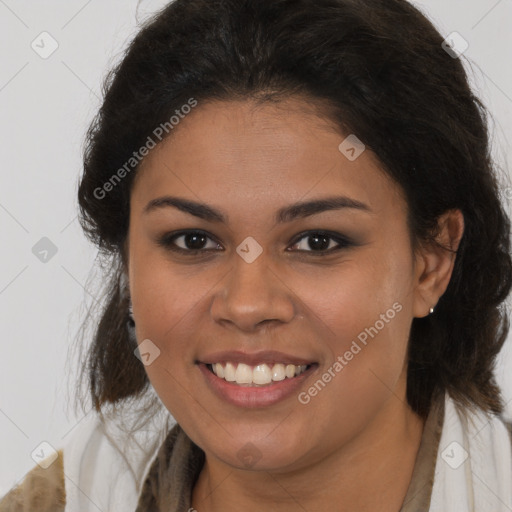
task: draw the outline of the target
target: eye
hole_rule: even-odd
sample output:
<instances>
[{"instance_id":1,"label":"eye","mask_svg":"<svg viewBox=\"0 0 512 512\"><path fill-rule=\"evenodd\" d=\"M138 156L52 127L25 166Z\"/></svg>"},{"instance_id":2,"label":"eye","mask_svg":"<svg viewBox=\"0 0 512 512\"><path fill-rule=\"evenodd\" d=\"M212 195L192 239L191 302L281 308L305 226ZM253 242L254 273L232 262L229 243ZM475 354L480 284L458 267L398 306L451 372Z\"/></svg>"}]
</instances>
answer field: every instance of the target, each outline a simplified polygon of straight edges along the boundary
<instances>
[{"instance_id":1,"label":"eye","mask_svg":"<svg viewBox=\"0 0 512 512\"><path fill-rule=\"evenodd\" d=\"M321 231L308 231L297 236L288 251L308 252L316 256L323 256L344 248L355 245L354 242L340 234ZM156 241L161 246L172 251L192 255L208 251L223 250L221 245L205 232L197 230L189 230L176 233L166 234ZM208 247L208 241L210 241L210 247Z\"/></svg>"},{"instance_id":2,"label":"eye","mask_svg":"<svg viewBox=\"0 0 512 512\"><path fill-rule=\"evenodd\" d=\"M165 248L178 252L195 254L199 252L218 248L220 245L204 232L200 231L183 231L185 232L176 233L171 235L167 234L157 240L157 243ZM213 242L209 248L204 246L207 240L211 240ZM181 240L180 244L176 243L179 240Z\"/></svg>"},{"instance_id":3,"label":"eye","mask_svg":"<svg viewBox=\"0 0 512 512\"><path fill-rule=\"evenodd\" d=\"M328 232L318 231L314 232L309 232L301 234L299 238L293 243L292 247L297 249L301 252L307 252L316 253L315 255L323 256L338 250L344 248L354 245L350 240L343 236L338 234L332 234ZM306 242L301 242L302 239Z\"/></svg>"}]
</instances>

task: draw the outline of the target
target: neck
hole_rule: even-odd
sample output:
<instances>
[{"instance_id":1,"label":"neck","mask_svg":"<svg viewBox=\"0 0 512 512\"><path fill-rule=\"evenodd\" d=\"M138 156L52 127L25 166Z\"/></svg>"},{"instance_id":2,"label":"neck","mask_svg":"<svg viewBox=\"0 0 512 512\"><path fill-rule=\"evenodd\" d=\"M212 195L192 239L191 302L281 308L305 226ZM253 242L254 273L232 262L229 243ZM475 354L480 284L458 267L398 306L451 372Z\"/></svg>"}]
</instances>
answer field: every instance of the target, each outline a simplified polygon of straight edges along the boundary
<instances>
[{"instance_id":1,"label":"neck","mask_svg":"<svg viewBox=\"0 0 512 512\"><path fill-rule=\"evenodd\" d=\"M364 511L398 512L407 493L423 431L424 421L393 394L377 417L349 443L332 452L329 456L301 469L288 472L250 471L233 468L206 454L206 460L192 494L192 507L200 512L231 512L237 511L254 512L268 509L274 512L284 512L296 507L311 512L333 510L340 512Z\"/></svg>"}]
</instances>

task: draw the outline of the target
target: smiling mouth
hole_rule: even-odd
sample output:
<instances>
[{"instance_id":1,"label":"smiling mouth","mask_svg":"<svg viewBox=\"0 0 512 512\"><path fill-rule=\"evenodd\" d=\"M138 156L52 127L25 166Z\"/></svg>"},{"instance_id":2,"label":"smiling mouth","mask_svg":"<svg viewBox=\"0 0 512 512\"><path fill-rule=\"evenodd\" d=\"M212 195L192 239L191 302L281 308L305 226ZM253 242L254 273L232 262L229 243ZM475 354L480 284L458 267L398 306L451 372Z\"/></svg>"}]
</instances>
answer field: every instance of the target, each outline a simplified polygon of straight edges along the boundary
<instances>
[{"instance_id":1,"label":"smiling mouth","mask_svg":"<svg viewBox=\"0 0 512 512\"><path fill-rule=\"evenodd\" d=\"M246 387L261 387L268 386L286 379L292 379L299 376L317 364L298 365L278 363L272 364L260 364L252 366L242 363L230 362L222 363L206 364L207 369L219 378L231 383Z\"/></svg>"}]
</instances>

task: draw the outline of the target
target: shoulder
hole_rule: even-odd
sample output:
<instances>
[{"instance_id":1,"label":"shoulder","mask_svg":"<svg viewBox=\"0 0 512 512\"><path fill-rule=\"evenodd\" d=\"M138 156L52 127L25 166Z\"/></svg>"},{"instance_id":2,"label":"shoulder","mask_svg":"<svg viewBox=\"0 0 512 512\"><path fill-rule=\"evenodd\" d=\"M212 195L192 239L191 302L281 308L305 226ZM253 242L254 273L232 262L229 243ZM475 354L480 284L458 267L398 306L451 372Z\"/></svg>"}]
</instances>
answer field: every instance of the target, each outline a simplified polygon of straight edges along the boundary
<instances>
[{"instance_id":1,"label":"shoulder","mask_svg":"<svg viewBox=\"0 0 512 512\"><path fill-rule=\"evenodd\" d=\"M68 510L78 510L82 512L97 509L123 512L129 509L138 497L142 483L152 461L174 422L168 411L162 408L141 426L138 422L140 418L134 418L135 426L130 423L130 418L126 419L122 412L109 418L101 418L93 412L87 414L79 421L66 438L64 445L57 452L59 457L45 470L38 465L27 474L22 482L0 499L0 512L54 512Z\"/></svg>"},{"instance_id":2,"label":"shoulder","mask_svg":"<svg viewBox=\"0 0 512 512\"><path fill-rule=\"evenodd\" d=\"M24 476L22 481L0 498L0 512L63 512L69 499L69 484L66 484L66 476L74 478L80 471L80 461L98 426L97 418L87 418L76 426L64 445L56 448L57 458L52 461L47 459L34 467Z\"/></svg>"},{"instance_id":3,"label":"shoulder","mask_svg":"<svg viewBox=\"0 0 512 512\"><path fill-rule=\"evenodd\" d=\"M37 465L27 474L22 482L8 492L0 501L0 512L23 512L27 511L48 512L59 512L64 511L66 499L65 486L65 481L63 467L63 454L62 450L58 450L58 456L52 464L44 470L42 466Z\"/></svg>"}]
</instances>

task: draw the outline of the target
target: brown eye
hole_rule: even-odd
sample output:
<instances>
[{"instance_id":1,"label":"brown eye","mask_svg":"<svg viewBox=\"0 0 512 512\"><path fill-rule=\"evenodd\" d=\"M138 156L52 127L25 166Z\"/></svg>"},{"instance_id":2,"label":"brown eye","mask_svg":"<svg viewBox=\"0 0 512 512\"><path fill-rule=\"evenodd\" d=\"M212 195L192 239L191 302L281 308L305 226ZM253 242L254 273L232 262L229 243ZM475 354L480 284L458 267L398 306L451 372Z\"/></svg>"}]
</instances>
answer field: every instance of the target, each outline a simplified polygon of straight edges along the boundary
<instances>
[{"instance_id":1,"label":"brown eye","mask_svg":"<svg viewBox=\"0 0 512 512\"><path fill-rule=\"evenodd\" d=\"M315 255L323 255L334 252L334 251L354 245L351 241L338 234L332 234L325 232L317 231L319 232L310 232L302 234L300 238L296 239L292 247L295 251L297 249L302 252L318 253ZM304 239L304 243L300 241Z\"/></svg>"},{"instance_id":2,"label":"brown eye","mask_svg":"<svg viewBox=\"0 0 512 512\"><path fill-rule=\"evenodd\" d=\"M189 253L195 253L203 251L208 251L219 248L221 244L219 244L205 233L201 231L185 231L183 232L177 233L170 235L165 235L158 240L158 244L164 247L178 252ZM211 240L210 247L208 247L208 240Z\"/></svg>"},{"instance_id":3,"label":"brown eye","mask_svg":"<svg viewBox=\"0 0 512 512\"><path fill-rule=\"evenodd\" d=\"M158 244L166 249L185 254L197 254L203 252L205 253L214 250L223 250L221 245L210 236L204 232L195 230L189 230L176 233L167 234L157 240ZM333 234L328 232L318 231L312 231L300 234L289 250L307 253L317 256L327 255L344 248L355 245L351 240L339 234Z\"/></svg>"}]
</instances>

